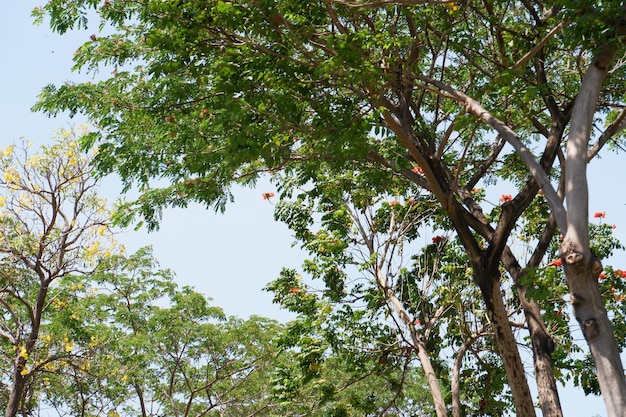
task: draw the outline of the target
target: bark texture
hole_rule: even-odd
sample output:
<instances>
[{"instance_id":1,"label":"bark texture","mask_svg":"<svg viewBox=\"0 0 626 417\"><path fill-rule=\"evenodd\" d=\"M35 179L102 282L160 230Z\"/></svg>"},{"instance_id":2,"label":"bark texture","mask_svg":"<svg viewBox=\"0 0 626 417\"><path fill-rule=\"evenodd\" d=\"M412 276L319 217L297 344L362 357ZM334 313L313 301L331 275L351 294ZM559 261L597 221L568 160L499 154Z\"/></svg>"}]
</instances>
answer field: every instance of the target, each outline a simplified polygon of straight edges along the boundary
<instances>
[{"instance_id":1,"label":"bark texture","mask_svg":"<svg viewBox=\"0 0 626 417\"><path fill-rule=\"evenodd\" d=\"M567 160L565 182L566 200L568 208L567 219L567 230L561 246L561 255L563 259L567 283L570 291L575 317L580 325L594 361L600 388L609 417L622 417L626 415L626 382L618 346L598 287L598 275L602 269L600 261L591 253L589 243L589 228L588 191L586 171L588 147L596 107L604 81L615 55L615 50L608 48L599 53L585 75L572 114L572 120L567 148Z\"/></svg>"}]
</instances>

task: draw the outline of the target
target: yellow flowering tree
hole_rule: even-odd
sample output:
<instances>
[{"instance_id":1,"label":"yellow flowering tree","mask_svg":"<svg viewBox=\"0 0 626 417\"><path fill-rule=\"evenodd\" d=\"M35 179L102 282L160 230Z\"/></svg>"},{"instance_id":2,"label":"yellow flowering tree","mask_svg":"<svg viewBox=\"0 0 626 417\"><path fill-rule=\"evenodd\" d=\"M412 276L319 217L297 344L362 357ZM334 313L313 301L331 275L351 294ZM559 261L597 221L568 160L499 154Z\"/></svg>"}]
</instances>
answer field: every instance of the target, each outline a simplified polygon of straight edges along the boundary
<instances>
[{"instance_id":1,"label":"yellow flowering tree","mask_svg":"<svg viewBox=\"0 0 626 417\"><path fill-rule=\"evenodd\" d=\"M82 154L76 141L85 131L62 131L56 142L33 153L31 144L25 142L0 149L0 345L3 355L0 377L3 387L0 402L6 404L5 416L26 415L34 400L28 393L35 373L49 371L75 353L76 344L69 336L65 337L62 349L52 350L47 348L52 342L50 335L41 332L51 311L66 308L62 293L54 285L65 277L88 275L97 269L103 258L115 248L108 222L109 215L104 201L95 194L96 180L93 176L89 158Z\"/></svg>"}]
</instances>

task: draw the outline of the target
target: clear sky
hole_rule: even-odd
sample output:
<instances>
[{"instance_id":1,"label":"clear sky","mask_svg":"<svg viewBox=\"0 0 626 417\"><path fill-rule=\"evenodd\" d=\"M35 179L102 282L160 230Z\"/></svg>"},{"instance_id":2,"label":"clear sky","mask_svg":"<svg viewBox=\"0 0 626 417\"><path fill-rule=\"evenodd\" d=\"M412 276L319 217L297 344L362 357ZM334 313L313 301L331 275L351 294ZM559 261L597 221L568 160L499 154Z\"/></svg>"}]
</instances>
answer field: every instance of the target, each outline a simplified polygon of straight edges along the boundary
<instances>
[{"instance_id":1,"label":"clear sky","mask_svg":"<svg viewBox=\"0 0 626 417\"><path fill-rule=\"evenodd\" d=\"M282 267L299 267L305 257L298 249L291 247L293 240L285 226L273 220L273 205L260 197L263 192L274 191L269 183L264 182L256 189L242 189L235 192L236 202L227 208L226 214L220 215L196 206L185 209L170 210L165 213L160 232L151 233L127 231L121 234L119 240L132 250L147 245L153 245L155 256L162 266L174 270L181 285L190 285L214 299L214 304L223 308L227 314L243 317L255 314L287 321L291 316L271 303L272 295L261 290L267 283L277 277ZM32 26L31 9L46 0L7 1L0 15L0 115L0 147L17 141L22 137L37 144L49 142L54 131L81 123L63 116L51 120L41 114L32 114L30 110L43 86L49 83L57 84L69 80L85 79L70 72L73 51L87 39L92 32L72 33L61 36L52 34L46 25ZM610 155L590 167L590 212L607 211L606 221L617 226L618 237L626 242L626 197L621 177L623 173L617 156ZM561 390L562 401L566 416L606 416L603 404L598 398L585 397L580 390ZM114 201L119 195L119 185L114 179L105 182L101 194ZM610 262L617 268L626 269L623 252Z\"/></svg>"}]
</instances>

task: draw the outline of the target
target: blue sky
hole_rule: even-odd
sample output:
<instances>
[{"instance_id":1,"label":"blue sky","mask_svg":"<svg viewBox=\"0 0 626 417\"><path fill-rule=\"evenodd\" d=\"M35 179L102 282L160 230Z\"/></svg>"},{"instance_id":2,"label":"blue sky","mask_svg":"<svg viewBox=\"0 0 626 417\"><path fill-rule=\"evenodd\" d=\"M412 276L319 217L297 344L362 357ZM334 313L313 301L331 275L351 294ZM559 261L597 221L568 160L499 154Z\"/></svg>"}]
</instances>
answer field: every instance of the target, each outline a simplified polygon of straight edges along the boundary
<instances>
[{"instance_id":1,"label":"blue sky","mask_svg":"<svg viewBox=\"0 0 626 417\"><path fill-rule=\"evenodd\" d=\"M291 246L293 239L285 226L273 220L273 205L260 197L263 192L274 191L269 183L264 182L256 189L236 189L236 202L228 207L223 216L196 206L185 209L168 210L165 214L160 231L153 233L126 231L119 236L119 240L132 250L147 245L153 245L155 256L163 267L174 269L180 285L190 285L214 299L214 304L223 308L227 314L244 317L255 314L287 321L291 316L271 303L272 296L262 290L266 283L277 277L282 267L299 267L304 257L298 249ZM85 78L70 72L72 55L75 49L86 40L92 32L69 33L63 36L53 35L45 25L38 27L31 25L30 11L42 1L21 0L8 2L0 15L0 54L3 64L0 68L0 121L2 128L0 146L5 146L23 137L37 144L49 142L54 131L81 123L64 116L49 120L45 115L31 113L30 109L42 87L49 83L60 83ZM621 179L622 174L619 157L612 154L590 165L590 212L607 211L606 222L617 225L617 236L626 242L626 197ZM584 396L581 391L561 390L565 415L581 416L606 415L601 400ZM103 183L102 194L112 201L119 196L119 184L112 178ZM626 269L626 262L622 252L610 262L617 268ZM502 192L514 193L513 189Z\"/></svg>"}]
</instances>

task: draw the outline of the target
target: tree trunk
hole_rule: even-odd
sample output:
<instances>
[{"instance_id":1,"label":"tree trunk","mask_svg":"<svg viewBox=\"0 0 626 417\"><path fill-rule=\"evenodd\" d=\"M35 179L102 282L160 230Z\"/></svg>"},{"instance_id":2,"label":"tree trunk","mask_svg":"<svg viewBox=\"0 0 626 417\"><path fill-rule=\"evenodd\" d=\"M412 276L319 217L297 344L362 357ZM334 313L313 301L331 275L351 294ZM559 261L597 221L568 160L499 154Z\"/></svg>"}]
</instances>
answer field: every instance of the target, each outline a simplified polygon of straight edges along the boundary
<instances>
[{"instance_id":1,"label":"tree trunk","mask_svg":"<svg viewBox=\"0 0 626 417\"><path fill-rule=\"evenodd\" d=\"M553 372L551 355L555 347L555 343L545 327L539 307L536 302L532 302L527 299L525 295L526 291L525 287L518 287L518 294L528 325L533 352L533 361L540 405L543 417L562 417L563 415L557 388L556 379Z\"/></svg>"},{"instance_id":2,"label":"tree trunk","mask_svg":"<svg viewBox=\"0 0 626 417\"><path fill-rule=\"evenodd\" d=\"M487 307L488 316L491 322L495 340L504 366L516 411L516 417L536 417L533 399L527 382L525 371L519 352L516 340L511 328L508 316L502 297L500 286L495 284L499 284L499 279L490 279L484 276L476 278Z\"/></svg>"},{"instance_id":3,"label":"tree trunk","mask_svg":"<svg viewBox=\"0 0 626 417\"><path fill-rule=\"evenodd\" d=\"M507 270L513 279L528 326L533 352L533 360L540 406L543 417L563 417L556 380L553 369L551 355L555 348L555 344L546 327L538 303L526 297L526 288L522 283L522 277L524 273L509 247L503 251L502 260ZM556 228L553 222L549 225L549 229L540 241L529 263L532 267L546 254L544 249L553 235Z\"/></svg>"},{"instance_id":4,"label":"tree trunk","mask_svg":"<svg viewBox=\"0 0 626 417\"><path fill-rule=\"evenodd\" d=\"M565 173L565 180L567 209L567 230L560 248L567 282L570 292L575 317L580 325L594 361L601 392L604 399L609 417L624 417L626 413L626 383L618 346L599 291L598 276L602 269L601 264L590 251L589 238L588 190L586 174L587 153L595 110L606 75L616 52L608 47L607 50L600 52L585 75L572 113L572 120L567 148L567 163Z\"/></svg>"},{"instance_id":5,"label":"tree trunk","mask_svg":"<svg viewBox=\"0 0 626 417\"><path fill-rule=\"evenodd\" d=\"M21 374L22 371L25 365L25 360L20 356L18 356L15 361L12 383L8 401L5 412L5 417L15 417L17 414L19 409L20 403L22 399L26 381L26 377Z\"/></svg>"}]
</instances>

